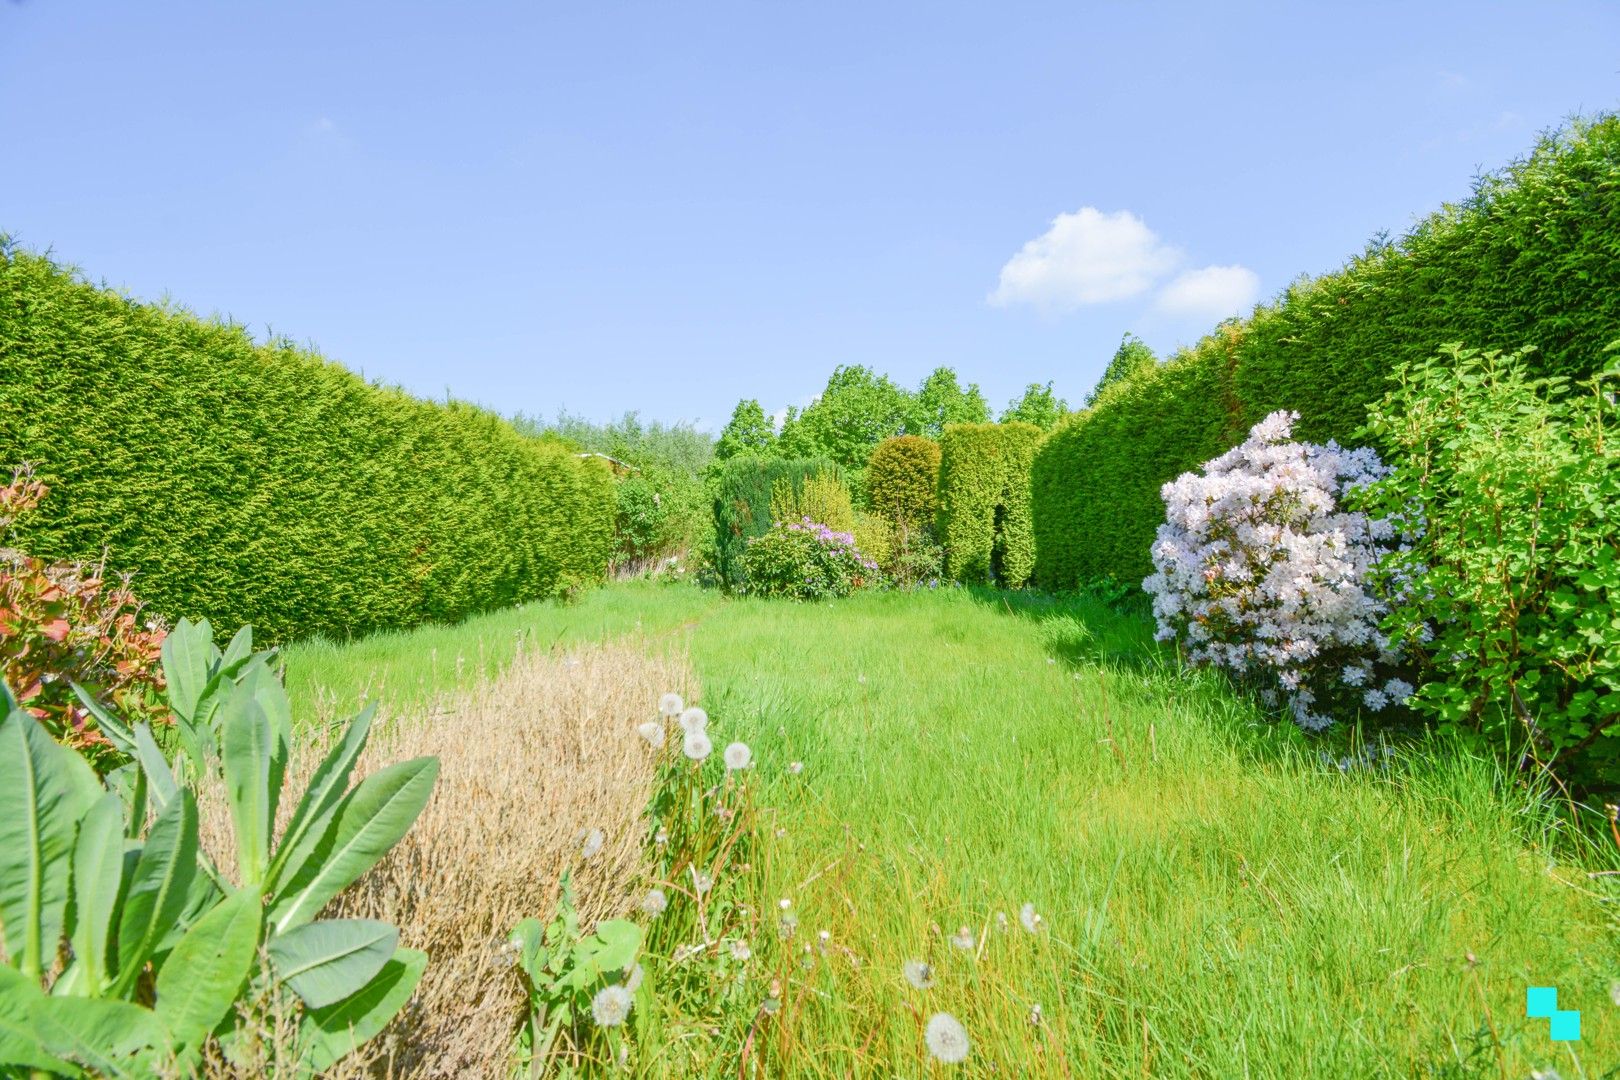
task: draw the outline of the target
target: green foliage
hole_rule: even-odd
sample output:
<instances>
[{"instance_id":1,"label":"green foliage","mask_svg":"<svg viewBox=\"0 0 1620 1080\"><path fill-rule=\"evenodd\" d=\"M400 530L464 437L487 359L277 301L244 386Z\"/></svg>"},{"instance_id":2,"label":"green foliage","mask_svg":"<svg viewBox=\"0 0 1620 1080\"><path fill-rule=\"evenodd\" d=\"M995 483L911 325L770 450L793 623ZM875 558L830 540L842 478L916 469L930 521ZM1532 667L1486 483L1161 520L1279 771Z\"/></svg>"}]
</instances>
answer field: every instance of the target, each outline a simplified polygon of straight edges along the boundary
<instances>
[{"instance_id":1,"label":"green foliage","mask_svg":"<svg viewBox=\"0 0 1620 1080\"><path fill-rule=\"evenodd\" d=\"M853 533L836 531L809 518L773 525L765 534L749 541L743 559L746 592L753 595L800 600L808 600L847 596L856 589L877 583L878 565L857 548Z\"/></svg>"},{"instance_id":2,"label":"green foliage","mask_svg":"<svg viewBox=\"0 0 1620 1080\"><path fill-rule=\"evenodd\" d=\"M1616 407L1610 395L1620 378L1620 362L1573 393L1565 376L1533 378L1525 354L1482 353L1451 346L1430 359L1396 369L1393 389L1370 410L1368 432L1400 457L1401 467L1367 493L1382 513L1414 516L1427 526L1421 539L1385 562L1392 579L1410 583L1400 592L1388 626L1427 663L1414 705L1485 751L1517 746L1584 786L1620 784L1620 743L1613 728L1620 715L1620 545L1620 450L1612 436Z\"/></svg>"},{"instance_id":3,"label":"green foliage","mask_svg":"<svg viewBox=\"0 0 1620 1080\"><path fill-rule=\"evenodd\" d=\"M642 998L642 1013L647 1012L646 994L637 971L643 932L636 923L620 919L603 920L588 934L581 930L570 872L563 872L556 911L550 925L528 917L517 924L510 936L528 998L528 1010L516 1040L517 1063L525 1075L538 1075L559 1050L559 1038L567 1039L567 1049L577 1053L588 1048L594 1032L607 1044L607 1060L617 1060L624 1038L622 1025L591 1027L593 996L611 986Z\"/></svg>"},{"instance_id":4,"label":"green foliage","mask_svg":"<svg viewBox=\"0 0 1620 1080\"><path fill-rule=\"evenodd\" d=\"M167 717L160 695L162 677L158 659L164 629L154 620L141 621L141 606L126 580L109 587L102 567L69 563L47 564L16 549L8 542L16 521L34 511L49 490L25 469L18 469L9 484L0 487L0 678L17 689L18 704L43 722L54 738L80 751L102 772L118 761L118 754L78 696L80 686L111 702L126 715L140 715L156 725Z\"/></svg>"},{"instance_id":5,"label":"green foliage","mask_svg":"<svg viewBox=\"0 0 1620 1080\"><path fill-rule=\"evenodd\" d=\"M1020 422L1029 423L1045 431L1053 429L1069 411L1066 401L1056 396L1050 381L1045 384L1029 383L1022 397L1011 401L1000 417L1000 423Z\"/></svg>"},{"instance_id":6,"label":"green foliage","mask_svg":"<svg viewBox=\"0 0 1620 1080\"><path fill-rule=\"evenodd\" d=\"M931 531L936 513L941 450L937 441L908 434L885 440L873 450L866 468L868 506L909 531Z\"/></svg>"},{"instance_id":7,"label":"green foliage","mask_svg":"<svg viewBox=\"0 0 1620 1080\"><path fill-rule=\"evenodd\" d=\"M874 445L883 439L903 433L912 416L913 402L910 393L864 366L839 366L833 373L819 398L801 413L790 414L783 427L779 441L781 455L788 458L826 457L848 470L860 470Z\"/></svg>"},{"instance_id":8,"label":"green foliage","mask_svg":"<svg viewBox=\"0 0 1620 1080\"><path fill-rule=\"evenodd\" d=\"M1595 372L1603 349L1620 326L1620 118L1609 114L1544 138L1527 158L1479 181L1469 199L1429 217L1396 243L1376 243L1337 272L1297 283L1246 321L1228 323L1162 367L1138 371L1101 390L1091 408L1066 421L1049 439L1035 472L1040 581L1059 589L1105 575L1138 580L1149 571L1148 549L1162 511L1156 491L1166 481L1232 445L1239 433L1275 409L1294 409L1302 415L1295 434L1311 442L1350 441L1364 422L1366 407L1390 389L1390 372L1432 356L1446 342L1465 341L1483 348L1538 346L1530 361L1535 374L1580 377Z\"/></svg>"},{"instance_id":9,"label":"green foliage","mask_svg":"<svg viewBox=\"0 0 1620 1080\"><path fill-rule=\"evenodd\" d=\"M1020 587L1028 581L1035 564L1035 546L1031 528L1030 467L1042 432L1031 424L1016 423L956 425L947 428L941 440L938 506L938 535L944 549L946 575L963 582L992 582L1008 587Z\"/></svg>"},{"instance_id":10,"label":"green foliage","mask_svg":"<svg viewBox=\"0 0 1620 1080\"><path fill-rule=\"evenodd\" d=\"M1126 333L1098 382L1085 399L1087 408L1095 403L1099 395L1110 386L1138 376L1154 367L1158 361L1151 348L1133 334Z\"/></svg>"},{"instance_id":11,"label":"green foliage","mask_svg":"<svg viewBox=\"0 0 1620 1080\"><path fill-rule=\"evenodd\" d=\"M984 423L990 419L988 406L978 386L971 383L963 390L954 369L940 366L927 376L913 398L910 416L906 424L906 433L938 440L946 425L956 423Z\"/></svg>"},{"instance_id":12,"label":"green foliage","mask_svg":"<svg viewBox=\"0 0 1620 1080\"><path fill-rule=\"evenodd\" d=\"M738 456L750 455L769 456L775 448L776 432L757 399L746 399L739 402L714 448L715 460L725 461Z\"/></svg>"},{"instance_id":13,"label":"green foliage","mask_svg":"<svg viewBox=\"0 0 1620 1080\"><path fill-rule=\"evenodd\" d=\"M803 476L781 476L773 483L769 514L773 523L796 521L806 518L837 531L847 532L855 529L856 515L849 490L835 470L823 470Z\"/></svg>"},{"instance_id":14,"label":"green foliage","mask_svg":"<svg viewBox=\"0 0 1620 1080\"><path fill-rule=\"evenodd\" d=\"M431 403L366 382L334 363L280 340L256 345L243 329L140 303L78 280L45 258L0 244L0 461L30 461L56 493L22 529L19 542L42 560L83 561L106 555L110 570L135 572L146 605L168 618L203 615L227 624L252 622L271 641L316 634L338 637L463 617L473 612L552 595L601 578L612 543L613 496L608 473L557 446L525 437L495 415L462 403Z\"/></svg>"},{"instance_id":15,"label":"green foliage","mask_svg":"<svg viewBox=\"0 0 1620 1080\"><path fill-rule=\"evenodd\" d=\"M210 625L183 621L164 641L164 667L176 724L176 775L144 722L130 727L103 713L101 729L135 760L102 784L79 755L58 743L4 691L0 739L0 918L9 966L0 965L0 1069L117 1076L193 1073L206 1041L217 1037L230 1054L238 1006L284 988L301 1001L300 1076L326 1068L383 1026L405 1003L422 971L422 955L398 948L396 928L367 920L314 920L319 911L399 841L424 806L437 774L436 758L399 763L349 788L349 777L369 733L370 712L356 718L315 773L277 845L271 842L291 744L291 714L285 693L244 627L225 654L214 647ZM205 789L229 806L236 846L235 873L225 876L199 847L198 797ZM46 985L61 952L68 964Z\"/></svg>"},{"instance_id":16,"label":"green foliage","mask_svg":"<svg viewBox=\"0 0 1620 1080\"><path fill-rule=\"evenodd\" d=\"M765 533L772 525L771 502L778 483L785 480L798 490L806 479L817 474L830 473L842 479L843 474L834 463L825 459L767 459L740 456L722 464L714 480L713 516L714 530L713 573L727 588L740 588L744 581L742 557L748 541Z\"/></svg>"}]
</instances>

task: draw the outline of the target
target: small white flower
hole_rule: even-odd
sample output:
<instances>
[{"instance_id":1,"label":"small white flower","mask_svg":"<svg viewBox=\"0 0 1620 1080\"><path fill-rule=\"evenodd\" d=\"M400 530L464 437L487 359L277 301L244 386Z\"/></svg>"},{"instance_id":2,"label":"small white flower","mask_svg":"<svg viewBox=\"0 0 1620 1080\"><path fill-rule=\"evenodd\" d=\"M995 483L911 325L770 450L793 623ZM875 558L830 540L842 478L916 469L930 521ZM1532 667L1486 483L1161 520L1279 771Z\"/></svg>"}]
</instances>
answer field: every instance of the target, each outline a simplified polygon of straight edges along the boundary
<instances>
[{"instance_id":1,"label":"small white flower","mask_svg":"<svg viewBox=\"0 0 1620 1080\"><path fill-rule=\"evenodd\" d=\"M1020 923L1028 933L1037 933L1042 927L1044 920L1037 912L1033 903L1025 903L1020 910Z\"/></svg>"},{"instance_id":2,"label":"small white flower","mask_svg":"<svg viewBox=\"0 0 1620 1080\"><path fill-rule=\"evenodd\" d=\"M790 773L796 775L802 773L804 766L802 761L795 761L790 764L789 769Z\"/></svg>"},{"instance_id":3,"label":"small white flower","mask_svg":"<svg viewBox=\"0 0 1620 1080\"><path fill-rule=\"evenodd\" d=\"M656 749L663 747L666 737L664 726L656 721L648 721L637 726L638 734L651 746Z\"/></svg>"},{"instance_id":4,"label":"small white flower","mask_svg":"<svg viewBox=\"0 0 1620 1080\"><path fill-rule=\"evenodd\" d=\"M790 898L782 898L779 902L779 908L785 912L793 906Z\"/></svg>"},{"instance_id":5,"label":"small white flower","mask_svg":"<svg viewBox=\"0 0 1620 1080\"><path fill-rule=\"evenodd\" d=\"M673 717L678 715L683 711L684 705L682 698L676 693L666 693L659 699L659 713L666 717Z\"/></svg>"},{"instance_id":6,"label":"small white flower","mask_svg":"<svg viewBox=\"0 0 1620 1080\"><path fill-rule=\"evenodd\" d=\"M644 977L644 971L640 963L634 963L626 972L625 989L633 994L639 987Z\"/></svg>"},{"instance_id":7,"label":"small white flower","mask_svg":"<svg viewBox=\"0 0 1620 1080\"><path fill-rule=\"evenodd\" d=\"M641 910L650 916L656 917L667 909L668 903L666 895L661 889L653 888L647 894L641 903Z\"/></svg>"},{"instance_id":8,"label":"small white flower","mask_svg":"<svg viewBox=\"0 0 1620 1080\"><path fill-rule=\"evenodd\" d=\"M688 732L684 740L683 749L685 756L694 761L704 761L712 751L713 747L709 737L702 729Z\"/></svg>"},{"instance_id":9,"label":"small white flower","mask_svg":"<svg viewBox=\"0 0 1620 1080\"><path fill-rule=\"evenodd\" d=\"M941 1012L932 1015L926 1024L925 1041L930 1054L942 1063L953 1064L962 1062L968 1057L970 1048L967 1032L961 1023L949 1013Z\"/></svg>"},{"instance_id":10,"label":"small white flower","mask_svg":"<svg viewBox=\"0 0 1620 1080\"><path fill-rule=\"evenodd\" d=\"M723 756L726 767L729 771L734 771L748 768L751 763L752 757L750 748L744 743L739 741L729 744L725 749Z\"/></svg>"},{"instance_id":11,"label":"small white flower","mask_svg":"<svg viewBox=\"0 0 1620 1080\"><path fill-rule=\"evenodd\" d=\"M907 981L918 990L926 990L932 987L933 979L931 966L922 960L912 959L904 962L902 966L902 972Z\"/></svg>"},{"instance_id":12,"label":"small white flower","mask_svg":"<svg viewBox=\"0 0 1620 1080\"><path fill-rule=\"evenodd\" d=\"M598 1027L614 1027L624 1023L632 1006L632 995L623 985L611 985L599 991L592 1000L592 1016Z\"/></svg>"},{"instance_id":13,"label":"small white flower","mask_svg":"<svg viewBox=\"0 0 1620 1080\"><path fill-rule=\"evenodd\" d=\"M974 949L975 943L975 937L971 928L964 924L950 939L951 944L957 948L965 951Z\"/></svg>"},{"instance_id":14,"label":"small white flower","mask_svg":"<svg viewBox=\"0 0 1620 1080\"><path fill-rule=\"evenodd\" d=\"M706 731L708 716L704 709L697 707L691 707L681 712L678 721L684 732L689 733Z\"/></svg>"},{"instance_id":15,"label":"small white flower","mask_svg":"<svg viewBox=\"0 0 1620 1080\"><path fill-rule=\"evenodd\" d=\"M592 828L585 838L582 850L582 856L586 859L592 858L600 852L605 842L605 836L602 830L598 828Z\"/></svg>"}]
</instances>

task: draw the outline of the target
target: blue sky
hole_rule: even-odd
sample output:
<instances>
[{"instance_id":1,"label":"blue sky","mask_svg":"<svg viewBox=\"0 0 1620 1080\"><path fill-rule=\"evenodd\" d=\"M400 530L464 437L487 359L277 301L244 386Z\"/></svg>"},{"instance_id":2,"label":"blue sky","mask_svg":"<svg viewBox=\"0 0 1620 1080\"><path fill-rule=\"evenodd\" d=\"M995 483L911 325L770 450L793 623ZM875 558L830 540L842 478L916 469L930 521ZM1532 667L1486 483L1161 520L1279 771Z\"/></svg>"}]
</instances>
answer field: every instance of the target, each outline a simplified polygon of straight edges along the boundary
<instances>
[{"instance_id":1,"label":"blue sky","mask_svg":"<svg viewBox=\"0 0 1620 1080\"><path fill-rule=\"evenodd\" d=\"M1162 351L1200 335L1223 313L1339 263L1381 228L1399 232L1573 113L1620 105L1620 4L1299 4L391 3L111 3L25 0L0 4L0 229L141 298L163 297L300 339L373 378L510 411L642 415L718 428L739 396L758 397L768 411L808 401L836 363L867 363L911 385L938 364L952 365L999 406L1034 380L1081 399L1127 329Z\"/></svg>"}]
</instances>

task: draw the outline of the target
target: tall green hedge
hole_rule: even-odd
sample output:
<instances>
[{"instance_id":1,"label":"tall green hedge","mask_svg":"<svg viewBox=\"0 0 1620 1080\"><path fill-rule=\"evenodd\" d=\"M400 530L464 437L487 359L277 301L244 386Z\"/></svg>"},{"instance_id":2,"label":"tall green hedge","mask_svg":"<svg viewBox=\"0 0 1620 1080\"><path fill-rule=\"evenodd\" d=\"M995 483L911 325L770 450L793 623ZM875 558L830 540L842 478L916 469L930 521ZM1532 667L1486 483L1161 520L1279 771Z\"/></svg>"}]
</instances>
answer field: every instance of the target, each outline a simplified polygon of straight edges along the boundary
<instances>
[{"instance_id":1,"label":"tall green hedge","mask_svg":"<svg viewBox=\"0 0 1620 1080\"><path fill-rule=\"evenodd\" d=\"M966 583L990 581L1015 588L1028 582L1035 564L1030 495L1031 463L1043 432L1027 422L1013 422L1004 424L947 424L940 441L941 455L938 498L938 532L945 551L947 576Z\"/></svg>"},{"instance_id":2,"label":"tall green hedge","mask_svg":"<svg viewBox=\"0 0 1620 1080\"><path fill-rule=\"evenodd\" d=\"M258 345L241 329L128 299L86 283L42 256L0 247L0 465L30 461L53 490L22 538L33 554L52 558L106 557L111 570L136 572L136 590L152 609L169 617L204 616L227 628L249 622L269 641L319 634L339 637L461 617L483 609L538 598L602 577L613 540L614 497L609 473L560 447L522 436L497 416L465 404L434 404L370 383L313 353L282 343Z\"/></svg>"},{"instance_id":3,"label":"tall green hedge","mask_svg":"<svg viewBox=\"0 0 1620 1080\"><path fill-rule=\"evenodd\" d=\"M1163 510L1157 491L1167 481L1237 442L1247 427L1277 408L1300 412L1296 433L1304 439L1352 441L1396 364L1431 356L1441 344L1459 341L1478 348L1538 347L1533 363L1541 374L1583 375L1599 368L1604 346L1620 334L1620 116L1606 115L1544 138L1529 156L1479 181L1468 200L1434 214L1395 243L1376 244L1335 272L1297 283L1245 321L1229 323L1167 363L1132 376L1101 393L1092 407L1070 417L1044 443L1033 471L1039 582L1060 589L1105 576L1137 581L1150 571L1149 549Z\"/></svg>"},{"instance_id":4,"label":"tall green hedge","mask_svg":"<svg viewBox=\"0 0 1620 1080\"><path fill-rule=\"evenodd\" d=\"M837 464L826 458L775 459L749 455L732 458L722 464L717 475L713 507L715 528L714 569L722 584L730 588L740 588L745 582L743 554L750 539L764 534L771 526L771 494L777 481L786 479L799 491L805 479L819 473L831 473L843 481L846 477Z\"/></svg>"}]
</instances>

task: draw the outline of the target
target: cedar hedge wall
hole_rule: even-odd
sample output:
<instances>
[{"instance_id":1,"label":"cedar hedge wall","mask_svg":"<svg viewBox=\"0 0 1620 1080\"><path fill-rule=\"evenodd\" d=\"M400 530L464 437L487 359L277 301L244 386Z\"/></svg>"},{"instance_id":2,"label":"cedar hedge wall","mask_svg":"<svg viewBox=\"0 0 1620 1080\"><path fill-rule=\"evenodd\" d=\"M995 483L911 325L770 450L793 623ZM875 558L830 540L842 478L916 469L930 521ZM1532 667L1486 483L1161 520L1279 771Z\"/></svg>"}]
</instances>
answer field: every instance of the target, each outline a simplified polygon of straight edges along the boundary
<instances>
[{"instance_id":1,"label":"cedar hedge wall","mask_svg":"<svg viewBox=\"0 0 1620 1080\"><path fill-rule=\"evenodd\" d=\"M1011 588L1027 584L1035 565L1035 548L1031 528L1030 477L1031 463L1043 432L1027 422L1000 424L947 424L940 440L941 456L938 497L938 533L945 551L946 575L962 582L991 582Z\"/></svg>"},{"instance_id":2,"label":"cedar hedge wall","mask_svg":"<svg viewBox=\"0 0 1620 1080\"><path fill-rule=\"evenodd\" d=\"M1369 403L1383 396L1388 371L1400 361L1422 359L1448 342L1508 350L1535 344L1533 361L1542 373L1581 376L1599 368L1605 345L1620 335L1620 116L1606 115L1544 138L1529 156L1479 181L1468 200L1434 214L1395 243L1375 245L1336 272L1297 283L1245 321L1227 323L1190 350L1107 391L1090 408L1067 419L1044 443L1033 470L1038 579L1045 588L1068 588L1107 576L1135 582L1151 571L1149 549L1164 512L1157 492L1164 483L1236 443L1248 427L1273 410L1289 408L1302 414L1295 432L1305 440L1354 442Z\"/></svg>"},{"instance_id":3,"label":"cedar hedge wall","mask_svg":"<svg viewBox=\"0 0 1620 1080\"><path fill-rule=\"evenodd\" d=\"M885 439L873 449L866 467L868 505L871 511L910 529L932 526L936 515L936 504L941 455L939 444L923 436L905 435Z\"/></svg>"},{"instance_id":4,"label":"cedar hedge wall","mask_svg":"<svg viewBox=\"0 0 1620 1080\"><path fill-rule=\"evenodd\" d=\"M151 609L171 618L205 616L223 628L250 622L270 642L317 634L338 637L465 617L477 611L549 596L602 578L613 542L614 494L607 471L560 448L522 436L497 416L467 405L430 403L365 381L338 365L284 343L256 345L242 329L131 300L84 282L46 258L0 245L0 465L30 461L53 490L21 537L31 553L48 558L96 558L105 548L110 569L136 572L135 589Z\"/></svg>"}]
</instances>

